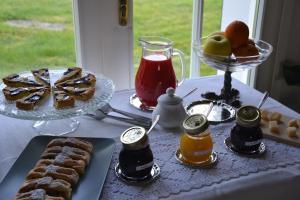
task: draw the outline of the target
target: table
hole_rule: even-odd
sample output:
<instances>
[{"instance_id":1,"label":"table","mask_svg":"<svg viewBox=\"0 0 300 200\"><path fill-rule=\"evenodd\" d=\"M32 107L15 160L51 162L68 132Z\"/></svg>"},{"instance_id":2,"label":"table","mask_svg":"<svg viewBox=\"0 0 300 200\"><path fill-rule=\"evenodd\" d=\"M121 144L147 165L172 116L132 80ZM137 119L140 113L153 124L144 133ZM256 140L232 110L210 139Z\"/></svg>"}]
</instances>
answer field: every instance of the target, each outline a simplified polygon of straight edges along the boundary
<instances>
[{"instance_id":1,"label":"table","mask_svg":"<svg viewBox=\"0 0 300 200\"><path fill-rule=\"evenodd\" d=\"M228 165L228 171L218 176L225 177L215 182L211 183L209 178L207 184L197 185L192 184L183 180L178 182L178 188L174 190L169 184L173 171L168 171L168 167L164 164L169 161L175 164L173 157L164 163L160 160L156 161L165 166L162 166L161 178L149 186L137 187L132 186L128 187L116 180L111 171L115 160L113 160L110 169L102 194L101 199L135 199L139 198L152 199L180 199L184 198L189 199L251 199L255 198L262 199L300 199L300 190L298 189L300 182L300 148L296 148L266 140L267 144L275 146L286 155L295 155L292 162L289 163L287 158L282 158L288 161L286 163L277 166L275 158L274 166L269 168L248 173L249 169L237 176L229 176L233 172ZM4 116L0 116L0 181L2 180L14 162L30 140L37 135L31 126L33 122L29 121L13 119ZM105 119L100 122L85 116L77 117L80 122L80 128L67 136L107 137L114 138L118 138L123 131L131 125L109 119ZM207 77L187 80L177 89L177 95L182 96L188 92L190 88L199 87L196 92L184 99L184 104L201 99L200 94L208 90L208 89L217 92L221 89L223 80L222 76ZM151 113L142 112L130 106L128 102L129 96L135 91L131 90L123 90L115 93L112 100L111 105L117 108L150 117ZM241 92L241 101L245 104L256 105L262 94L238 81L233 79L233 86ZM178 141L179 137L179 131L168 131L164 130L158 126L151 134L150 141L158 143L162 138L165 142ZM295 118L300 119L300 115L271 98L267 100L264 108L284 113L284 114ZM216 132L220 131L214 137L224 137L233 125L233 122L222 125L219 125L211 128ZM226 163L226 158L232 154L220 143L216 150L220 158L219 167L224 167L221 162ZM181 170L186 170L187 175L192 170L197 170L188 168L182 166ZM151 149L155 152L154 157L159 157L163 155L153 149ZM255 160L255 162L269 162L267 159ZM111 189L115 183L118 190ZM198 176L199 171L193 171L194 175ZM205 174L213 173L215 171L207 171ZM236 160L243 159L236 156ZM204 178L199 175L198 179ZM116 146L120 146L119 141ZM215 179L217 176L211 176ZM227 179L225 174L228 173ZM158 188L156 184L160 184Z\"/></svg>"}]
</instances>

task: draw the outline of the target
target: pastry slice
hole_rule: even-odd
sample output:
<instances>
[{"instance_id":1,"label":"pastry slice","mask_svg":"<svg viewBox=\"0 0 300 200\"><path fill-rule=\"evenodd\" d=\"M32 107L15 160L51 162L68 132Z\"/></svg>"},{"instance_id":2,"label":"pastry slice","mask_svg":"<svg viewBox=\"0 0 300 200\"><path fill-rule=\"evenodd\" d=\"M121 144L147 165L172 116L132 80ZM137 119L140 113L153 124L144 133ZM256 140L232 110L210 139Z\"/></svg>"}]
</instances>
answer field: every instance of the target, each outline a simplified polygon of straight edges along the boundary
<instances>
[{"instance_id":1,"label":"pastry slice","mask_svg":"<svg viewBox=\"0 0 300 200\"><path fill-rule=\"evenodd\" d=\"M86 158L82 156L74 154L58 153L52 153L46 152L40 157L43 159L49 159L51 160L56 159L57 156L62 156L60 155L67 156L69 158L71 158L73 160L80 160L84 162L86 167L89 161L89 158Z\"/></svg>"},{"instance_id":2,"label":"pastry slice","mask_svg":"<svg viewBox=\"0 0 300 200\"><path fill-rule=\"evenodd\" d=\"M75 100L73 96L71 96L64 91L56 88L53 89L54 106L55 108L60 109L66 108L69 107L74 107L75 103Z\"/></svg>"},{"instance_id":3,"label":"pastry slice","mask_svg":"<svg viewBox=\"0 0 300 200\"><path fill-rule=\"evenodd\" d=\"M92 152L93 146L91 143L85 140L80 139L76 138L57 138L52 140L51 140L47 146L48 148L54 146L68 146L78 148L86 151L90 153Z\"/></svg>"},{"instance_id":4,"label":"pastry slice","mask_svg":"<svg viewBox=\"0 0 300 200\"><path fill-rule=\"evenodd\" d=\"M54 159L40 159L36 165L36 167L51 165L51 164L68 168L71 168L75 170L81 176L84 174L85 170L86 164L83 160L79 159L74 159L64 154L57 154Z\"/></svg>"},{"instance_id":5,"label":"pastry slice","mask_svg":"<svg viewBox=\"0 0 300 200\"><path fill-rule=\"evenodd\" d=\"M55 85L66 81L72 79L78 78L81 77L82 73L82 69L78 67L71 67L67 69L68 70L64 72L62 77L55 82Z\"/></svg>"},{"instance_id":6,"label":"pastry slice","mask_svg":"<svg viewBox=\"0 0 300 200\"><path fill-rule=\"evenodd\" d=\"M87 164L89 163L90 159L90 153L89 153L86 151L78 148L66 146L60 147L62 146L53 146L46 148L46 149L43 153L41 157L41 158L46 159L55 159L55 158L58 154L62 154L67 156L75 160L82 160Z\"/></svg>"},{"instance_id":7,"label":"pastry slice","mask_svg":"<svg viewBox=\"0 0 300 200\"><path fill-rule=\"evenodd\" d=\"M16 107L22 110L33 110L35 106L37 106L41 104L48 96L50 92L50 88L46 87L45 87L39 91L33 93L28 96L21 99L18 99L16 102Z\"/></svg>"},{"instance_id":8,"label":"pastry slice","mask_svg":"<svg viewBox=\"0 0 300 200\"><path fill-rule=\"evenodd\" d=\"M49 165L47 166L38 166L30 171L27 176L26 179L29 180L41 178L46 177L46 176L51 177L54 179L61 179L69 183L73 186L77 183L79 179L79 175L78 174L75 170L71 168L67 168L59 166L53 165Z\"/></svg>"},{"instance_id":9,"label":"pastry slice","mask_svg":"<svg viewBox=\"0 0 300 200\"><path fill-rule=\"evenodd\" d=\"M86 75L82 77L66 81L56 85L58 87L68 87L68 86L80 88L90 87L94 87L96 83L96 79L95 75L89 73L89 74Z\"/></svg>"},{"instance_id":10,"label":"pastry slice","mask_svg":"<svg viewBox=\"0 0 300 200\"><path fill-rule=\"evenodd\" d=\"M62 197L58 197L47 195L45 190L43 189L36 189L26 192L19 192L14 199L15 200L64 200L66 199Z\"/></svg>"},{"instance_id":11,"label":"pastry slice","mask_svg":"<svg viewBox=\"0 0 300 200\"><path fill-rule=\"evenodd\" d=\"M26 180L21 187L19 191L19 193L29 192L36 189L41 189L45 190L46 194L48 194L52 196L62 197L66 199L70 199L72 190L71 188L71 184L63 180L59 179L55 179L51 177L48 176L40 178L27 180Z\"/></svg>"},{"instance_id":12,"label":"pastry slice","mask_svg":"<svg viewBox=\"0 0 300 200\"><path fill-rule=\"evenodd\" d=\"M49 72L47 68L41 68L43 69L32 70L32 73L36 81L46 86L50 87L50 76Z\"/></svg>"},{"instance_id":13,"label":"pastry slice","mask_svg":"<svg viewBox=\"0 0 300 200\"><path fill-rule=\"evenodd\" d=\"M6 87L2 89L4 95L6 99L12 101L23 98L35 92L43 89L45 87L34 87L20 88L10 87Z\"/></svg>"},{"instance_id":14,"label":"pastry slice","mask_svg":"<svg viewBox=\"0 0 300 200\"><path fill-rule=\"evenodd\" d=\"M83 88L79 88L68 86L64 87L60 87L60 89L61 89L69 94L74 96L75 98L79 100L86 101L90 99L94 96L95 90L95 88L93 87Z\"/></svg>"},{"instance_id":15,"label":"pastry slice","mask_svg":"<svg viewBox=\"0 0 300 200\"><path fill-rule=\"evenodd\" d=\"M12 74L12 75L7 76L2 79L4 83L8 86L13 87L39 87L43 86L43 85L27 78L23 77L20 76L16 74Z\"/></svg>"}]
</instances>

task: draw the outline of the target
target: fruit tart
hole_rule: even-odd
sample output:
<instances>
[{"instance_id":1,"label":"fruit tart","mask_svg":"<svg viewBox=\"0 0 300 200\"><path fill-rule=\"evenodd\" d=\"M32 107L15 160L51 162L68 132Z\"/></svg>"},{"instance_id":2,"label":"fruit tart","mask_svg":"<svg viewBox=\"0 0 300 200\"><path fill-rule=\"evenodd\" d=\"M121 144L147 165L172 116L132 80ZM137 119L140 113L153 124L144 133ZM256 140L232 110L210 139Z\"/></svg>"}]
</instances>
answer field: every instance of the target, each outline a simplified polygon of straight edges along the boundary
<instances>
[{"instance_id":1,"label":"fruit tart","mask_svg":"<svg viewBox=\"0 0 300 200\"><path fill-rule=\"evenodd\" d=\"M7 100L12 101L23 98L31 94L32 93L36 92L43 89L45 87L25 87L21 88L9 87L10 86L3 88L2 91L6 99Z\"/></svg>"},{"instance_id":2,"label":"fruit tart","mask_svg":"<svg viewBox=\"0 0 300 200\"><path fill-rule=\"evenodd\" d=\"M46 86L50 87L50 77L49 70L46 68L40 68L42 69L33 70L31 71L36 81Z\"/></svg>"},{"instance_id":3,"label":"fruit tart","mask_svg":"<svg viewBox=\"0 0 300 200\"><path fill-rule=\"evenodd\" d=\"M53 90L54 106L55 108L60 109L74 107L75 103L75 100L73 96L71 96L64 91L54 87Z\"/></svg>"},{"instance_id":4,"label":"fruit tart","mask_svg":"<svg viewBox=\"0 0 300 200\"><path fill-rule=\"evenodd\" d=\"M33 110L35 106L39 105L47 98L50 93L50 88L46 87L45 87L39 91L33 93L28 96L25 97L16 101L16 107L22 110Z\"/></svg>"},{"instance_id":5,"label":"fruit tart","mask_svg":"<svg viewBox=\"0 0 300 200\"><path fill-rule=\"evenodd\" d=\"M56 85L58 88L70 86L75 87L81 88L90 87L95 87L96 82L96 78L95 75L89 73L84 76L79 78L78 78L70 80L57 84Z\"/></svg>"},{"instance_id":6,"label":"fruit tart","mask_svg":"<svg viewBox=\"0 0 300 200\"><path fill-rule=\"evenodd\" d=\"M81 77L82 73L82 69L78 67L71 67L67 69L68 70L64 72L62 77L59 79L54 83L55 85L66 81L69 80Z\"/></svg>"},{"instance_id":7,"label":"fruit tart","mask_svg":"<svg viewBox=\"0 0 300 200\"><path fill-rule=\"evenodd\" d=\"M80 88L79 88L68 86L64 87L58 87L62 90L69 94L74 96L75 98L79 100L86 101L92 98L95 92L95 88L94 87Z\"/></svg>"},{"instance_id":8,"label":"fruit tart","mask_svg":"<svg viewBox=\"0 0 300 200\"><path fill-rule=\"evenodd\" d=\"M19 76L20 75L14 74L10 74L12 75L7 76L2 79L4 83L8 86L13 87L39 87L43 86L43 85L27 78Z\"/></svg>"}]
</instances>

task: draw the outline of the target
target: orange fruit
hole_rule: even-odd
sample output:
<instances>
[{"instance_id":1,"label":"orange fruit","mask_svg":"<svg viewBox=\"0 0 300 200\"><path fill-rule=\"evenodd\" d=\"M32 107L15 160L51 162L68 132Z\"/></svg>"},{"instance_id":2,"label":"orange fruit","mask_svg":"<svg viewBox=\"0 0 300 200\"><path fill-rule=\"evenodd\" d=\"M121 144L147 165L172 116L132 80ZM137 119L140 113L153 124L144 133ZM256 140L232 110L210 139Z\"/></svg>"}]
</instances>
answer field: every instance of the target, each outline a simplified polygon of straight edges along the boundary
<instances>
[{"instance_id":1,"label":"orange fruit","mask_svg":"<svg viewBox=\"0 0 300 200\"><path fill-rule=\"evenodd\" d=\"M253 56L255 57L245 58L238 58L236 59L240 62L243 62L255 59L257 59L257 57L255 56L259 55L259 51L258 50L254 45L250 44L245 44L247 45L240 46L240 47L233 50L233 54L237 57L242 57Z\"/></svg>"},{"instance_id":2,"label":"orange fruit","mask_svg":"<svg viewBox=\"0 0 300 200\"><path fill-rule=\"evenodd\" d=\"M248 44L251 44L255 46L255 44L254 40L250 39L248 39Z\"/></svg>"},{"instance_id":3,"label":"orange fruit","mask_svg":"<svg viewBox=\"0 0 300 200\"><path fill-rule=\"evenodd\" d=\"M244 22L240 21L233 21L226 27L225 31L225 35L229 40L231 44L232 49L235 49L239 47L248 43L249 32L249 28L248 27Z\"/></svg>"}]
</instances>

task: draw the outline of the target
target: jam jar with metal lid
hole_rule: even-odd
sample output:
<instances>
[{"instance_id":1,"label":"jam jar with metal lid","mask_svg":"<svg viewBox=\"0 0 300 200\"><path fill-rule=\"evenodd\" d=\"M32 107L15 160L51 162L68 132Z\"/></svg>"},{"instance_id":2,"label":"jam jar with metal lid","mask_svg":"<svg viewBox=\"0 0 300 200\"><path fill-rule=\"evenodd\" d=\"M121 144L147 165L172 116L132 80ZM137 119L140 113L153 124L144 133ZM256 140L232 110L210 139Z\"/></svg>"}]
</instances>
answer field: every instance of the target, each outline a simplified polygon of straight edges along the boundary
<instances>
[{"instance_id":1,"label":"jam jar with metal lid","mask_svg":"<svg viewBox=\"0 0 300 200\"><path fill-rule=\"evenodd\" d=\"M245 151L256 151L259 147L261 143L263 138L263 134L261 128L260 130L260 125L261 115L259 109L253 106L251 106L247 105L240 108L238 110L236 114L236 124L231 131L230 136L232 145L238 150Z\"/></svg>"},{"instance_id":2,"label":"jam jar with metal lid","mask_svg":"<svg viewBox=\"0 0 300 200\"><path fill-rule=\"evenodd\" d=\"M180 151L184 159L185 160L192 163L196 163L208 161L212 153L213 148L213 144L209 128L208 120L207 119L204 115L200 114L195 114L187 117L183 122L183 126L184 132L181 136L180 141Z\"/></svg>"},{"instance_id":3,"label":"jam jar with metal lid","mask_svg":"<svg viewBox=\"0 0 300 200\"><path fill-rule=\"evenodd\" d=\"M144 128L136 126L137 127L132 127L124 131L121 136L120 139L123 145L123 147L119 155L119 165L123 175L129 178L137 180L147 178L150 174L154 163L153 160L153 156L152 152L150 148L148 136Z\"/></svg>"}]
</instances>

